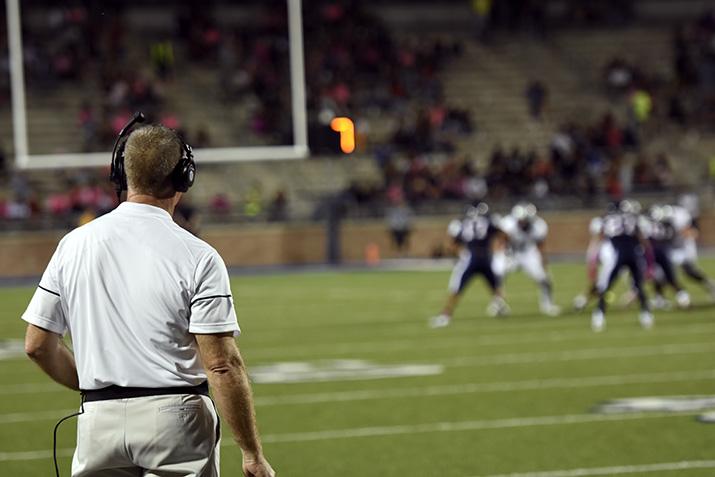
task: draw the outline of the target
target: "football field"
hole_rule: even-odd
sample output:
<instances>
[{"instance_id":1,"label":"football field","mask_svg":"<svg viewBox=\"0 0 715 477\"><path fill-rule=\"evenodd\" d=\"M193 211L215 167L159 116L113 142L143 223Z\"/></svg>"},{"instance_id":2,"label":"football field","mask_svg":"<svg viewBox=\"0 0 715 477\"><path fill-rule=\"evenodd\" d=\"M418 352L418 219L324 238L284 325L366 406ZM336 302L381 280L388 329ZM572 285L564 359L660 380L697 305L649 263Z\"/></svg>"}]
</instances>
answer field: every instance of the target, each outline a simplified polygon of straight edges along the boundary
<instances>
[{"instance_id":1,"label":"football field","mask_svg":"<svg viewBox=\"0 0 715 477\"><path fill-rule=\"evenodd\" d=\"M693 298L693 309L655 312L656 327L648 332L639 328L636 309L613 304L604 333L595 334L589 329L590 314L570 312L571 299L586 286L583 265L559 263L552 266L556 300L566 311L558 318L538 315L537 288L522 274L510 276L506 287L512 315L501 320L486 316L487 292L481 280L470 285L450 327L433 331L426 325L429 317L439 312L445 296L449 270L292 273L233 277L233 292L243 334L238 342L253 376L257 413L266 455L281 476L360 476L561 477L602 475L715 476L715 424L700 423L702 415L715 409L715 308L706 294L692 282L685 283ZM0 288L0 469L0 476L52 476L52 428L57 420L77 408L80 396L51 382L21 352L24 324L19 318L35 287ZM58 447L62 474L68 477L76 422L73 418L61 427ZM223 476L240 476L240 451L225 430L221 452ZM715 261L702 261L706 271L715 277Z\"/></svg>"}]
</instances>

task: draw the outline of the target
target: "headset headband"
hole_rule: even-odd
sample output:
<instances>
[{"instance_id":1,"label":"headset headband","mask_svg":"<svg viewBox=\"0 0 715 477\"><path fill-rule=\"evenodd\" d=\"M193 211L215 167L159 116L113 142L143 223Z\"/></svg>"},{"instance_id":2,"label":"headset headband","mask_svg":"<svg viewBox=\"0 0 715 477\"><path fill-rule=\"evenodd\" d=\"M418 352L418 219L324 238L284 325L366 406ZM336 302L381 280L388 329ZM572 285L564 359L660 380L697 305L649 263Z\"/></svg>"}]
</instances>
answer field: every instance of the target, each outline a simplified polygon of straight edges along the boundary
<instances>
[{"instance_id":1,"label":"headset headband","mask_svg":"<svg viewBox=\"0 0 715 477\"><path fill-rule=\"evenodd\" d=\"M145 117L143 113L137 112L132 118L120 131L113 147L110 174L110 181L115 184L118 201L121 200L121 192L128 188L124 162L124 150L126 143L126 138L131 132L134 125L145 121ZM191 146L186 143L179 137L181 145L181 156L176 166L170 175L174 189L179 192L186 192L193 184L195 177L196 167Z\"/></svg>"}]
</instances>

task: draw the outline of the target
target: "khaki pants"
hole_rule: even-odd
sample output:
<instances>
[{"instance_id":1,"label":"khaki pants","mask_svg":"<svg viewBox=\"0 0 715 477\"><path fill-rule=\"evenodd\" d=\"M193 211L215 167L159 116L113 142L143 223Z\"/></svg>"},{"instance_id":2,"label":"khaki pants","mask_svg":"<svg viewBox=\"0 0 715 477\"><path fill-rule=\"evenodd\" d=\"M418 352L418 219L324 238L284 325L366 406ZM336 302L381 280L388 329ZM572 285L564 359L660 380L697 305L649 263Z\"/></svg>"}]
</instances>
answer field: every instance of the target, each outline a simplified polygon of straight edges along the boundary
<instances>
[{"instance_id":1,"label":"khaki pants","mask_svg":"<svg viewBox=\"0 0 715 477\"><path fill-rule=\"evenodd\" d=\"M219 423L215 408L209 397L198 395L168 395L89 402L84 404L85 412L78 417L77 432L77 445L72 464L72 477L127 477L131 476L162 477L219 477Z\"/></svg>"}]
</instances>

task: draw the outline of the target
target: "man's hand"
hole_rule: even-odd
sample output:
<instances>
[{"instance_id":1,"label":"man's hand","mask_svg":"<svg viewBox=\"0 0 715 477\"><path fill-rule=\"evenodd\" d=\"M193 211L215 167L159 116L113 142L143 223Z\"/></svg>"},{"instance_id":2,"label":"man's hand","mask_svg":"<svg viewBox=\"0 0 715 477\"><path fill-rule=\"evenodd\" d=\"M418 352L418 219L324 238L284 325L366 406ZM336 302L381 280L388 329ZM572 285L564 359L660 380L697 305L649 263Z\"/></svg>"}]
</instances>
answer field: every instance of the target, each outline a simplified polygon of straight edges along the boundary
<instances>
[{"instance_id":1,"label":"man's hand","mask_svg":"<svg viewBox=\"0 0 715 477\"><path fill-rule=\"evenodd\" d=\"M245 477L274 477L276 474L270 465L262 455L256 458L247 456L245 453L243 459L243 472Z\"/></svg>"}]
</instances>

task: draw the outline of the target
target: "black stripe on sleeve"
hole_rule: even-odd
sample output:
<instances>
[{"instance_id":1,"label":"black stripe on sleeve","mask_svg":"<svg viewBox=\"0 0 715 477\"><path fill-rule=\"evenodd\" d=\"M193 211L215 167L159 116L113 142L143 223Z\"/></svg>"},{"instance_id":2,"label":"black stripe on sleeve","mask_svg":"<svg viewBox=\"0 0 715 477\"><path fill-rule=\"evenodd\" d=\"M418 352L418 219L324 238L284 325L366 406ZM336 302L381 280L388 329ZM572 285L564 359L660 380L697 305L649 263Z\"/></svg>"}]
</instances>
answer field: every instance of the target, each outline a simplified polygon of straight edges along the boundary
<instances>
[{"instance_id":1,"label":"black stripe on sleeve","mask_svg":"<svg viewBox=\"0 0 715 477\"><path fill-rule=\"evenodd\" d=\"M60 297L60 294L56 292L50 290L46 288L45 288L38 284L38 288L39 288L49 293L58 296L56 297Z\"/></svg>"},{"instance_id":2,"label":"black stripe on sleeve","mask_svg":"<svg viewBox=\"0 0 715 477\"><path fill-rule=\"evenodd\" d=\"M205 297L195 298L192 302L191 300L190 306L192 306L198 301L214 299L219 298L231 298L230 294L226 295L214 295Z\"/></svg>"}]
</instances>

